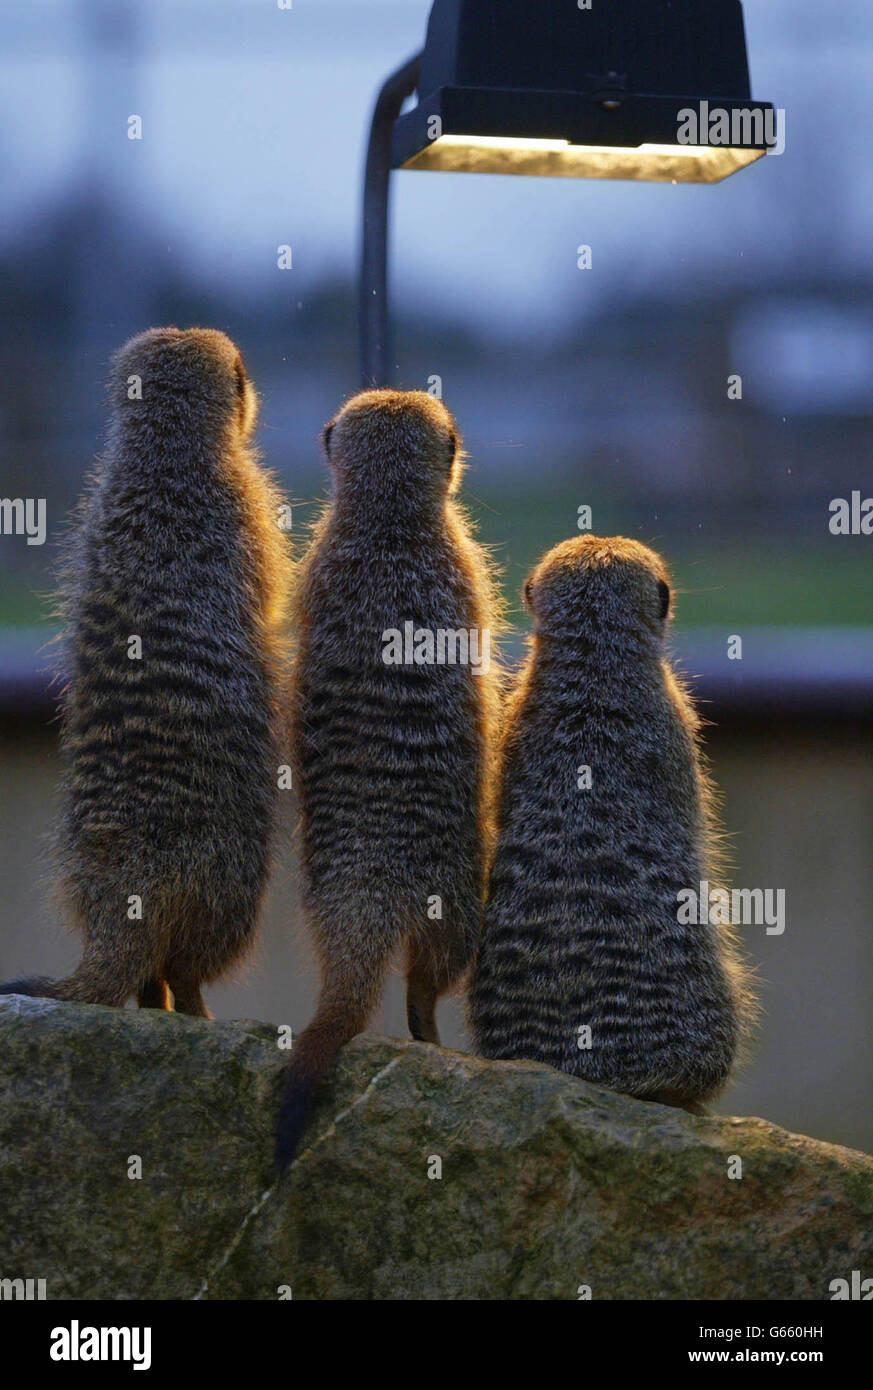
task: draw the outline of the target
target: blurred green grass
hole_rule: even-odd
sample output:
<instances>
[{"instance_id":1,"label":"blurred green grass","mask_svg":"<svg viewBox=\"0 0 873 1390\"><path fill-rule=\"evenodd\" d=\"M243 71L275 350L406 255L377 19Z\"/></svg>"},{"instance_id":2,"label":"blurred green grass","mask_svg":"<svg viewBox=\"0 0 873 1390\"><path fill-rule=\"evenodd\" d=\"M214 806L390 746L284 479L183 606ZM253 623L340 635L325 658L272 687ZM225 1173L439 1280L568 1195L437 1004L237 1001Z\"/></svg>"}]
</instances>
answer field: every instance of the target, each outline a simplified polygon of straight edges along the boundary
<instances>
[{"instance_id":1,"label":"blurred green grass","mask_svg":"<svg viewBox=\"0 0 873 1390\"><path fill-rule=\"evenodd\" d=\"M809 542L810 525L795 521L791 529L758 523L758 529L748 536L727 533L712 519L705 527L673 514L635 516L631 509L610 505L594 505L595 532L606 535L626 534L659 551L668 563L677 593L676 614L681 627L720 625L860 625L873 623L873 541L866 537L829 537L826 532L815 545ZM577 532L575 516L568 516L564 496L553 500L546 494L517 498L467 494L467 505L477 520L479 538L489 546L502 574L502 585L508 601L510 622L522 622L521 588L528 571L548 548Z\"/></svg>"},{"instance_id":2,"label":"blurred green grass","mask_svg":"<svg viewBox=\"0 0 873 1390\"><path fill-rule=\"evenodd\" d=\"M57 624L52 617L52 603L50 599L43 596L44 584L38 593L25 579L15 575L4 574L0 583L0 627L34 626L43 625L56 628Z\"/></svg>"},{"instance_id":3,"label":"blurred green grass","mask_svg":"<svg viewBox=\"0 0 873 1390\"><path fill-rule=\"evenodd\" d=\"M595 528L600 534L628 534L660 551L671 569L677 594L676 613L681 627L761 625L860 625L873 623L873 541L867 537L823 538L816 544L808 543L809 526L795 524L796 535L762 526L750 536L726 535L713 518L704 526L670 513L640 517L613 502L594 505ZM536 493L465 492L464 499L500 570L511 624L527 625L520 597L522 582L537 559L551 546L575 533L576 517L567 511L565 489L557 496L545 489ZM53 626L49 557L43 571L34 565L26 574L7 570L0 579L0 626ZM303 535L298 535L298 554L304 543Z\"/></svg>"}]
</instances>

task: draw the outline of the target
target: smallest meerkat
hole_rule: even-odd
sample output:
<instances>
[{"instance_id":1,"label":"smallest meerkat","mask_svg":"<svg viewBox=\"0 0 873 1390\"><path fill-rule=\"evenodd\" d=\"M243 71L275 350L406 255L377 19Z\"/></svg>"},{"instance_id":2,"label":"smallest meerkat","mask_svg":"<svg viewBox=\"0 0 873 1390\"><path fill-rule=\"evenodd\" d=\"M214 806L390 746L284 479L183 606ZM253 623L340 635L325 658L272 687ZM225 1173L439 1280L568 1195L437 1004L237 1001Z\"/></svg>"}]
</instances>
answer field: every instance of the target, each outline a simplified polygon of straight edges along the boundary
<instances>
[{"instance_id":1,"label":"smallest meerkat","mask_svg":"<svg viewBox=\"0 0 873 1390\"><path fill-rule=\"evenodd\" d=\"M659 555L631 540L582 535L547 552L525 584L525 599L535 618L529 654L510 698L502 740L497 842L469 1005L477 1050L486 1057L539 1060L600 1085L642 1098L695 1108L717 1094L726 1083L755 1011L749 981L730 928L683 923L679 894L718 877L714 792L699 749L699 718L664 649L672 596L667 571Z\"/></svg>"}]
</instances>

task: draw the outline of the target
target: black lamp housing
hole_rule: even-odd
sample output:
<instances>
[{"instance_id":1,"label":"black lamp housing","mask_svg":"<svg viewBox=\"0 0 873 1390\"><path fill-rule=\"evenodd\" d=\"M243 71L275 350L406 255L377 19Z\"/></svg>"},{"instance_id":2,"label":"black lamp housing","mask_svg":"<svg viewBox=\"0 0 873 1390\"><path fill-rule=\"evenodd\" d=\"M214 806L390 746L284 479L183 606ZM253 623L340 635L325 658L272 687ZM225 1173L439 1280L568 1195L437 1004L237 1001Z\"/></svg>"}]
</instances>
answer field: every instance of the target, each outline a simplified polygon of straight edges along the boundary
<instances>
[{"instance_id":1,"label":"black lamp housing","mask_svg":"<svg viewBox=\"0 0 873 1390\"><path fill-rule=\"evenodd\" d=\"M741 0L588 0L528 0L434 0L424 49L390 74L380 89L372 117L364 181L360 290L361 384L382 385L391 380L388 317L388 231L391 168L702 182L716 182L778 145L772 104L752 102ZM403 104L416 91L417 105L402 113Z\"/></svg>"},{"instance_id":2,"label":"black lamp housing","mask_svg":"<svg viewBox=\"0 0 873 1390\"><path fill-rule=\"evenodd\" d=\"M593 0L590 10L571 0L434 0L417 82L418 103L394 122L390 158L394 168L707 182L717 181L761 156L775 141L772 104L752 102L741 0Z\"/></svg>"}]
</instances>

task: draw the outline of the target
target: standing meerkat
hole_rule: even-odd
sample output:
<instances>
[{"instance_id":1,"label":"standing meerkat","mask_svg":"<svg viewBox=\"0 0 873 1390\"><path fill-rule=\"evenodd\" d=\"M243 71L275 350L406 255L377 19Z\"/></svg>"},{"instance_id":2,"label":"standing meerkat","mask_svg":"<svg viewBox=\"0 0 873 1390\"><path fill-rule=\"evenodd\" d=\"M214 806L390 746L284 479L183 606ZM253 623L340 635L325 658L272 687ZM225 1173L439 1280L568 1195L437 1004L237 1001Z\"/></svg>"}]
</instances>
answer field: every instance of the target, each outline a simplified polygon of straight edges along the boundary
<instances>
[{"instance_id":1,"label":"standing meerkat","mask_svg":"<svg viewBox=\"0 0 873 1390\"><path fill-rule=\"evenodd\" d=\"M110 383L111 416L106 447L82 504L67 559L63 596L69 681L62 698L62 808L56 840L60 905L85 937L82 963L68 979L13 981L0 990L119 1006L134 994L142 1005L169 1008L168 985L179 1012L208 1016L200 987L223 976L252 943L266 878L280 758L280 628L290 576L285 538L279 526L279 496L250 443L258 402L235 345L214 330L161 328L130 339L114 360Z\"/></svg>"},{"instance_id":2,"label":"standing meerkat","mask_svg":"<svg viewBox=\"0 0 873 1390\"><path fill-rule=\"evenodd\" d=\"M490 641L495 622L495 595L484 551L472 539L467 518L453 499L462 464L454 420L439 401L422 392L371 390L351 398L324 431L323 441L332 476L332 497L301 566L297 603L298 644L292 681L292 738L301 816L304 899L318 954L323 982L314 1019L294 1043L278 1125L277 1161L283 1169L295 1153L318 1083L340 1046L367 1026L395 952L406 947L408 1021L413 1038L439 1042L434 1011L438 997L457 983L468 967L477 940L486 865L491 735L499 692Z\"/></svg>"},{"instance_id":3,"label":"standing meerkat","mask_svg":"<svg viewBox=\"0 0 873 1390\"><path fill-rule=\"evenodd\" d=\"M671 595L666 568L658 555L632 540L584 535L558 545L543 557L524 587L534 621L530 652L510 699L502 741L497 843L470 998L470 1015L477 1051L488 1057L539 1060L603 1086L643 1098L694 1107L717 1094L726 1082L754 1011L749 982L729 928L680 924L677 894L718 876L714 790L701 762L698 716L664 649Z\"/></svg>"}]
</instances>

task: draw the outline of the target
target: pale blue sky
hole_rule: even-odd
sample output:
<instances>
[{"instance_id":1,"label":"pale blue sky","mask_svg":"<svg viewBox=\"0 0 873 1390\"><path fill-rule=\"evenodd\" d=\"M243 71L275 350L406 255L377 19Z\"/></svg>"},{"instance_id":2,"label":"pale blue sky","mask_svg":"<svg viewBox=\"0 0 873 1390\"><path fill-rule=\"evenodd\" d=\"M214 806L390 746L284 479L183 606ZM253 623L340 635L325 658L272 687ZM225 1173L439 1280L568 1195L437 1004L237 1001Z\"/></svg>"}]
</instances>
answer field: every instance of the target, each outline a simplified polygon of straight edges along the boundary
<instances>
[{"instance_id":1,"label":"pale blue sky","mask_svg":"<svg viewBox=\"0 0 873 1390\"><path fill-rule=\"evenodd\" d=\"M128 0L118 8L142 14L134 63L96 62L84 18L95 0L44 0L37 6L0 10L0 176L5 190L1 238L36 222L41 206L86 169L109 181L121 203L154 207L173 257L190 259L192 272L243 283L259 276L281 242L291 242L302 285L311 286L325 271L356 265L361 160L370 107L379 80L423 40L429 0L294 0L292 11L280 11L272 0ZM873 13L867 0L824 6L817 0L745 0L754 94L788 110L788 150L712 188L407 173L395 177L396 289L423 307L450 299L456 310L534 333L547 305L550 322L585 316L611 296L641 288L669 291L679 277L721 275L739 283L794 268L870 270L873 259L873 165L869 158L869 75L873 67ZM576 268L575 247L583 241L594 248L594 273L582 278ZM124 121L132 111L144 117L143 142L127 141Z\"/></svg>"}]
</instances>

